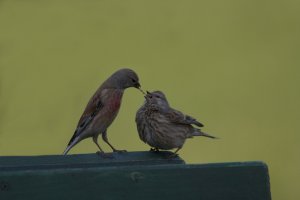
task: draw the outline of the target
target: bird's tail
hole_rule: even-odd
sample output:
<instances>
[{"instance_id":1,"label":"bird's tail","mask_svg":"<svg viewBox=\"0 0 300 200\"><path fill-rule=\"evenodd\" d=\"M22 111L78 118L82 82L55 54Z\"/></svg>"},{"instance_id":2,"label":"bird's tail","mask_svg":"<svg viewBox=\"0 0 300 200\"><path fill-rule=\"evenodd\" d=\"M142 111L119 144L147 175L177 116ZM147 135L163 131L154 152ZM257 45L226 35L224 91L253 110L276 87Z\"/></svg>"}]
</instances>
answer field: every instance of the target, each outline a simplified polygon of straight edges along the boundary
<instances>
[{"instance_id":1,"label":"bird's tail","mask_svg":"<svg viewBox=\"0 0 300 200\"><path fill-rule=\"evenodd\" d=\"M79 141L79 138L75 138L72 142L68 144L68 145L63 153L63 155L67 155L67 154L70 150L70 149L76 145Z\"/></svg>"},{"instance_id":2,"label":"bird's tail","mask_svg":"<svg viewBox=\"0 0 300 200\"><path fill-rule=\"evenodd\" d=\"M209 134L202 132L200 129L196 129L193 134L193 136L203 136L214 139L218 139L218 138Z\"/></svg>"}]
</instances>

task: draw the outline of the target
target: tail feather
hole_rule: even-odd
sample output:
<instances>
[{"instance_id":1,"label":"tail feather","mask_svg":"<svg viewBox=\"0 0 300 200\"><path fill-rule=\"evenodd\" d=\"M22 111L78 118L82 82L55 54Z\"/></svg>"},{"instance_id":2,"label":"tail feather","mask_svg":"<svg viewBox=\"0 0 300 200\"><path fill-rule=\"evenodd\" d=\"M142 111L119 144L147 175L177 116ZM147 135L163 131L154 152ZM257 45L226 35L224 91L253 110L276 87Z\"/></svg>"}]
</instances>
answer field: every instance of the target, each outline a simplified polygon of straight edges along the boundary
<instances>
[{"instance_id":1,"label":"tail feather","mask_svg":"<svg viewBox=\"0 0 300 200\"><path fill-rule=\"evenodd\" d=\"M68 147L64 150L63 155L67 155L67 154L70 150L72 147L73 146L66 146Z\"/></svg>"},{"instance_id":2,"label":"tail feather","mask_svg":"<svg viewBox=\"0 0 300 200\"><path fill-rule=\"evenodd\" d=\"M197 130L193 133L193 136L203 136L214 139L218 139L218 138L209 134L203 132L199 129L195 129Z\"/></svg>"},{"instance_id":3,"label":"tail feather","mask_svg":"<svg viewBox=\"0 0 300 200\"><path fill-rule=\"evenodd\" d=\"M67 154L70 150L70 149L76 145L79 141L79 138L76 138L72 140L72 142L71 140L63 153L63 155L67 155Z\"/></svg>"}]
</instances>

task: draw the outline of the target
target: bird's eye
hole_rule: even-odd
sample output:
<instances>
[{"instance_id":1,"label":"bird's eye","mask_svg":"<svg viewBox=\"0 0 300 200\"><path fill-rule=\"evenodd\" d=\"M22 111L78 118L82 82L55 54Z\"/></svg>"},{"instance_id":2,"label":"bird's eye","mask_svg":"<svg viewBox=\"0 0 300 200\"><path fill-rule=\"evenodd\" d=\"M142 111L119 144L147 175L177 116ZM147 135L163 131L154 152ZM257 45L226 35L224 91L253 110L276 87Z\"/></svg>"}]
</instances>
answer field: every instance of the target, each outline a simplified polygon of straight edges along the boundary
<instances>
[{"instance_id":1,"label":"bird's eye","mask_svg":"<svg viewBox=\"0 0 300 200\"><path fill-rule=\"evenodd\" d=\"M132 78L131 77L131 81L134 83L136 83L136 80Z\"/></svg>"}]
</instances>

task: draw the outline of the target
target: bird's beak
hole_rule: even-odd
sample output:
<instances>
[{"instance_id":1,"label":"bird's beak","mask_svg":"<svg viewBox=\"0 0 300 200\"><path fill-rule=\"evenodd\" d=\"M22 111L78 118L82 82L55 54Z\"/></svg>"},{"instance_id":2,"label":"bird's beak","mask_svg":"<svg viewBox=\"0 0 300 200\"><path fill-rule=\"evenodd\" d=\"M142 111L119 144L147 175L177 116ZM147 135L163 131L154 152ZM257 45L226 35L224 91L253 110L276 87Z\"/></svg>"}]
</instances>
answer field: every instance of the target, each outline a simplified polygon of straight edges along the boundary
<instances>
[{"instance_id":1,"label":"bird's beak","mask_svg":"<svg viewBox=\"0 0 300 200\"><path fill-rule=\"evenodd\" d=\"M145 92L140 88L138 88L140 92L141 91L145 96Z\"/></svg>"},{"instance_id":2,"label":"bird's beak","mask_svg":"<svg viewBox=\"0 0 300 200\"><path fill-rule=\"evenodd\" d=\"M138 82L137 81L134 85L135 88L140 89L141 87L140 83Z\"/></svg>"},{"instance_id":3,"label":"bird's beak","mask_svg":"<svg viewBox=\"0 0 300 200\"><path fill-rule=\"evenodd\" d=\"M138 89L140 91L145 95L145 93L141 88L141 86L139 82L137 82L134 87Z\"/></svg>"},{"instance_id":4,"label":"bird's beak","mask_svg":"<svg viewBox=\"0 0 300 200\"><path fill-rule=\"evenodd\" d=\"M152 96L150 92L148 91L146 91L146 95L144 96L146 100L150 98L152 98Z\"/></svg>"}]
</instances>

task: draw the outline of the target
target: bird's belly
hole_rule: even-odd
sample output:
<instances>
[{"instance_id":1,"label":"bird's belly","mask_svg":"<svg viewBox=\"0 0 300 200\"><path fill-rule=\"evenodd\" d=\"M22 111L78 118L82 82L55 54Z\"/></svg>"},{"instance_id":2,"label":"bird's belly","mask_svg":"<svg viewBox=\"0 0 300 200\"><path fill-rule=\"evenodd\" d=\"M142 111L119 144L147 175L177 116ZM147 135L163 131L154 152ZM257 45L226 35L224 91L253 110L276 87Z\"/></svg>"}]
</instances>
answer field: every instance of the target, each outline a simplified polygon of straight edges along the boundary
<instances>
[{"instance_id":1,"label":"bird's belly","mask_svg":"<svg viewBox=\"0 0 300 200\"><path fill-rule=\"evenodd\" d=\"M158 130L150 126L144 130L144 142L145 142L151 146L154 147L165 150L168 150L181 147L184 143L186 139L186 138L182 132L171 132L171 130L165 129L161 125L160 130Z\"/></svg>"},{"instance_id":2,"label":"bird's belly","mask_svg":"<svg viewBox=\"0 0 300 200\"><path fill-rule=\"evenodd\" d=\"M101 133L103 132L109 127L116 117L118 113L118 110L115 110L114 112L107 110L109 111L103 111L102 115L96 116L94 120L93 121L94 126L94 130L93 132Z\"/></svg>"},{"instance_id":3,"label":"bird's belly","mask_svg":"<svg viewBox=\"0 0 300 200\"><path fill-rule=\"evenodd\" d=\"M137 114L136 119L138 131L141 140L153 147L161 149L166 150L182 147L186 139L189 132L188 128L185 126L175 124L171 122L166 118L160 114L155 112L151 112L147 110L140 109Z\"/></svg>"}]
</instances>

